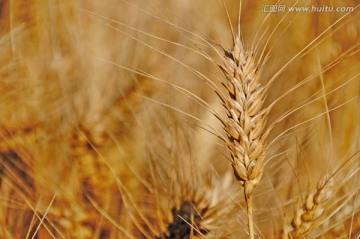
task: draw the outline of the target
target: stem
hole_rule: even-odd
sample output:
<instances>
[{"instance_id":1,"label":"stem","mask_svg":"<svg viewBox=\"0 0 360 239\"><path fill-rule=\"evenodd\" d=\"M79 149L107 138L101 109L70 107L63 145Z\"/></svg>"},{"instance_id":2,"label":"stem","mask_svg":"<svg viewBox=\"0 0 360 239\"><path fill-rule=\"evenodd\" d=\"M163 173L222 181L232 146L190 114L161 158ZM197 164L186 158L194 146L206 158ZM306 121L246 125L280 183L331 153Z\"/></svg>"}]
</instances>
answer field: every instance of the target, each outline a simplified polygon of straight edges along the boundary
<instances>
[{"instance_id":1,"label":"stem","mask_svg":"<svg viewBox=\"0 0 360 239\"><path fill-rule=\"evenodd\" d=\"M245 188L245 198L247 206L248 223L248 227L249 231L250 239L255 239L254 234L253 216L252 209L252 193L246 193L246 186Z\"/></svg>"}]
</instances>

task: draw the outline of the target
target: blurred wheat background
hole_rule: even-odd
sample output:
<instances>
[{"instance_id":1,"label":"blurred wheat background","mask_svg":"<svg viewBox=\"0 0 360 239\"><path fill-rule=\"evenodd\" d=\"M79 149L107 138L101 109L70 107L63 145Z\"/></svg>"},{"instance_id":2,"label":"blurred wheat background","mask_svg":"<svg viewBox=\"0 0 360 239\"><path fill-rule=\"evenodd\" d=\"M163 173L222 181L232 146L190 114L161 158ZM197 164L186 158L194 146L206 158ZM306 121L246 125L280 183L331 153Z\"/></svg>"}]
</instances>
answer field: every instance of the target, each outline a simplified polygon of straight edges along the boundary
<instances>
[{"instance_id":1,"label":"blurred wheat background","mask_svg":"<svg viewBox=\"0 0 360 239\"><path fill-rule=\"evenodd\" d=\"M0 0L0 239L47 238L101 239L128 238L184 239L189 238L249 238L246 204L241 186L234 176L229 150L221 139L226 136L218 117L227 118L226 113L215 91L226 93L221 80L224 76L219 68L227 51L233 46L231 25L236 31L239 17L240 1L236 0L218 0L138 0L70 1L42 0L20 1ZM266 94L264 105L273 107L265 124L273 127L267 138L267 149L262 180L253 192L253 215L255 238L358 238L360 234L360 23L359 1L302 1L242 0L240 21L241 39L246 50L254 50L254 57L261 75L259 83L264 85L273 80ZM276 4L291 6L353 6L352 12L288 12L268 13L261 10L266 6Z\"/></svg>"}]
</instances>

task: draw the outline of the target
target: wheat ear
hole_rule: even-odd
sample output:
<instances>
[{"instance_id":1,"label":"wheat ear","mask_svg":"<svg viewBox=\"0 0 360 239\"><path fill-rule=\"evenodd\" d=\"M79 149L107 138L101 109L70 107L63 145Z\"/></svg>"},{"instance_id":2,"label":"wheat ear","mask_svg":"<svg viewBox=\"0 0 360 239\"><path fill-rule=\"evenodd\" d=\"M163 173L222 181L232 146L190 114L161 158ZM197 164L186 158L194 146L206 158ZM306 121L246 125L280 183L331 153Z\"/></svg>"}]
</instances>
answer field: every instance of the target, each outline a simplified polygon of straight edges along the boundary
<instances>
[{"instance_id":1,"label":"wheat ear","mask_svg":"<svg viewBox=\"0 0 360 239\"><path fill-rule=\"evenodd\" d=\"M227 120L220 119L223 125L227 135L226 143L231 153L231 160L234 172L236 178L244 189L245 198L247 205L248 221L250 238L254 239L254 234L252 214L252 194L254 189L258 184L263 174L263 166L266 153L266 145L265 141L269 132L265 127L269 110L263 107L265 88L259 84L259 80L260 76L253 52L245 51L239 35L234 38L234 44L232 49L225 52L223 64L219 65L225 76L223 83L228 92L228 98L219 93L218 94L227 112Z\"/></svg>"},{"instance_id":2,"label":"wheat ear","mask_svg":"<svg viewBox=\"0 0 360 239\"><path fill-rule=\"evenodd\" d=\"M332 178L328 179L327 175L318 182L317 187L307 195L304 202L302 206L296 210L294 217L289 225L286 225L283 231L282 239L294 238L292 239L301 238L305 235L310 231L311 227L319 217L323 214L326 201L332 196L333 192L333 185L334 183Z\"/></svg>"}]
</instances>

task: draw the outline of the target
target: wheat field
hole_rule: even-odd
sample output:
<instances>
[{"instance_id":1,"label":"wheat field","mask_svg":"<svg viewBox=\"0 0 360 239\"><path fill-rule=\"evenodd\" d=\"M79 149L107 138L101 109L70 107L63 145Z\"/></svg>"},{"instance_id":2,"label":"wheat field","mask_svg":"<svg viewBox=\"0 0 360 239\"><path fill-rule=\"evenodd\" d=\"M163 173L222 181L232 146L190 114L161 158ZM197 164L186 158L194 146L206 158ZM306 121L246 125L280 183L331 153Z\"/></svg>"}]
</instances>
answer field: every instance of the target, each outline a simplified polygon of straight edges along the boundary
<instances>
[{"instance_id":1,"label":"wheat field","mask_svg":"<svg viewBox=\"0 0 360 239\"><path fill-rule=\"evenodd\" d=\"M0 5L0 239L94 239L137 238L150 239L230 238L271 239L321 238L358 239L360 235L360 14L359 0L296 0L275 1L271 0L133 0L75 1L39 0L21 1L1 0ZM341 10L328 12L327 7ZM299 7L300 11L293 11L291 7ZM310 7L308 12L300 7Z\"/></svg>"}]
</instances>

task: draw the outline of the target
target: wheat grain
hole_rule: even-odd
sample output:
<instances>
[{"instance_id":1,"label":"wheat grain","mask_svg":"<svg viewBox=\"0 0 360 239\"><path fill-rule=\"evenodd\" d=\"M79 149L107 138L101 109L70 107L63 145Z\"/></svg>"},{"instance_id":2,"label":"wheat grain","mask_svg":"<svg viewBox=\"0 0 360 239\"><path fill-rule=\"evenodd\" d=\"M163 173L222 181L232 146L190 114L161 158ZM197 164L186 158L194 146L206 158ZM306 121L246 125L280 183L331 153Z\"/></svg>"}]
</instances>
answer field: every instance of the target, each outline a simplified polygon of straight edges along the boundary
<instances>
[{"instance_id":1,"label":"wheat grain","mask_svg":"<svg viewBox=\"0 0 360 239\"><path fill-rule=\"evenodd\" d=\"M227 112L228 120L221 120L227 135L227 145L231 152L232 164L236 178L244 188L244 193L248 207L249 221L249 229L251 238L254 238L252 220L252 202L251 200L254 188L258 185L263 174L263 165L266 155L266 138L269 132L266 128L268 109L263 107L265 90L259 83L260 74L257 63L255 61L253 52L245 51L239 35L234 39L234 47L230 51L225 51L224 64L220 66L225 76L224 84L230 97L226 98L219 94L222 102Z\"/></svg>"},{"instance_id":2,"label":"wheat grain","mask_svg":"<svg viewBox=\"0 0 360 239\"><path fill-rule=\"evenodd\" d=\"M291 238L300 238L305 236L311 229L311 227L314 223L323 213L325 209L326 203L333 195L333 190L334 182L332 178L328 178L328 176L324 176L318 183L317 187L311 192L307 195L304 202L302 206L296 210L295 215L292 221L289 225L285 227L282 238L286 239Z\"/></svg>"}]
</instances>

